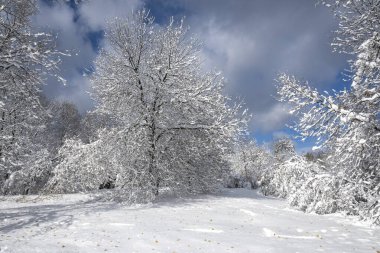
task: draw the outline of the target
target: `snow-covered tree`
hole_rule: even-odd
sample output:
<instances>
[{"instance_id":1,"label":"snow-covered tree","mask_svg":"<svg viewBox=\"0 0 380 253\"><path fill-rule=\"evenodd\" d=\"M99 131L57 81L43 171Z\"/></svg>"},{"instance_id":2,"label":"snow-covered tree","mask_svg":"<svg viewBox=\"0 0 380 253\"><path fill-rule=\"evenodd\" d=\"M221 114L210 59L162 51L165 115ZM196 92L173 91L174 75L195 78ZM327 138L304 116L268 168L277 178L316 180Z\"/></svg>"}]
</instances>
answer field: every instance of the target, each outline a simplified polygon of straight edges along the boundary
<instances>
[{"instance_id":1,"label":"snow-covered tree","mask_svg":"<svg viewBox=\"0 0 380 253\"><path fill-rule=\"evenodd\" d=\"M245 131L247 117L242 115L240 105L232 106L228 98L223 95L223 79L220 73L203 71L199 52L201 46L197 39L191 38L181 20L177 25L172 18L168 25L163 27L157 26L147 11L143 10L133 13L129 18L123 19L116 18L109 24L105 37L108 44L100 53L95 63L96 70L91 79L94 91L93 95L98 103L97 113L109 115L115 123L105 132L100 137L104 153L102 157L109 160L109 162L117 172L116 187L125 190L127 195L134 191L143 192L144 198L153 198L158 195L161 189L169 189L178 193L192 193L212 191L220 183L228 167L228 155L231 151L235 140Z\"/></svg>"},{"instance_id":2,"label":"snow-covered tree","mask_svg":"<svg viewBox=\"0 0 380 253\"><path fill-rule=\"evenodd\" d=\"M30 26L30 18L37 10L35 0L0 0L0 7L0 126L0 185L4 187L11 184L5 180L11 180L12 173L24 169L26 164L30 168L34 168L33 161L38 161L37 157L33 158L41 147L35 141L38 134L42 127L41 120L45 115L44 110L40 102L40 86L44 83L44 79L48 73L53 74L57 67L59 60L58 55L54 49L53 39L50 35L42 33L36 33ZM1 192L9 192L9 189L2 188ZM26 192L22 190L18 192Z\"/></svg>"},{"instance_id":3,"label":"snow-covered tree","mask_svg":"<svg viewBox=\"0 0 380 253\"><path fill-rule=\"evenodd\" d=\"M48 101L46 107L48 115L45 122L46 127L43 132L44 136L44 140L41 140L54 156L57 154L59 148L64 144L65 140L79 136L81 133L81 117L76 106L69 102Z\"/></svg>"},{"instance_id":4,"label":"snow-covered tree","mask_svg":"<svg viewBox=\"0 0 380 253\"><path fill-rule=\"evenodd\" d=\"M299 122L294 128L305 138L315 136L320 144L331 148L336 163L333 169L341 171L339 183L339 187L347 194L347 206L354 206L350 212L372 217L376 222L380 222L380 132L380 34L380 1L360 0L342 0L338 1L324 2L327 6L334 6L334 12L339 21L339 28L333 46L335 50L352 55L356 59L349 61L352 71L350 76L351 86L347 89L337 92L322 94L307 84L297 80L293 77L283 74L279 77L279 90L280 100L293 105L293 112L299 116Z\"/></svg>"},{"instance_id":5,"label":"snow-covered tree","mask_svg":"<svg viewBox=\"0 0 380 253\"><path fill-rule=\"evenodd\" d=\"M87 144L88 143L98 140L98 132L103 129L107 129L112 127L115 123L111 116L107 114L101 114L94 111L91 111L86 114L82 119L80 123L80 132L79 136L82 141Z\"/></svg>"},{"instance_id":6,"label":"snow-covered tree","mask_svg":"<svg viewBox=\"0 0 380 253\"><path fill-rule=\"evenodd\" d=\"M288 185L289 179L294 178L300 178L301 173L297 171L300 166L296 167L300 163L301 157L298 156L295 151L295 147L293 142L290 138L286 137L282 137L274 140L271 145L271 153L269 157L269 162L261 174L260 181L261 191L266 195L274 195L283 197L287 197L288 191L283 190L289 187L295 187L293 186ZM268 158L268 155L264 156Z\"/></svg>"},{"instance_id":7,"label":"snow-covered tree","mask_svg":"<svg viewBox=\"0 0 380 253\"><path fill-rule=\"evenodd\" d=\"M270 153L263 148L258 146L257 144L251 141L247 143L243 142L239 143L233 154L231 156L231 174L227 182L227 187L244 187L255 188L262 185L261 184L265 174L272 168L273 162L273 158Z\"/></svg>"},{"instance_id":8,"label":"snow-covered tree","mask_svg":"<svg viewBox=\"0 0 380 253\"><path fill-rule=\"evenodd\" d=\"M47 192L53 191L57 193L70 193L87 191L99 189L99 186L109 177L113 177L117 175L112 175L112 166L106 162L113 159L104 159L103 155L104 149L99 148L101 146L100 140L84 145L81 140L76 140L68 139L60 149L58 154L60 161L54 169L54 177L51 178L45 190Z\"/></svg>"},{"instance_id":9,"label":"snow-covered tree","mask_svg":"<svg viewBox=\"0 0 380 253\"><path fill-rule=\"evenodd\" d=\"M296 154L295 149L295 147L293 141L287 137L282 137L284 138L280 138L274 141L272 147L273 150L272 151L275 158L278 162L283 162L291 158Z\"/></svg>"}]
</instances>

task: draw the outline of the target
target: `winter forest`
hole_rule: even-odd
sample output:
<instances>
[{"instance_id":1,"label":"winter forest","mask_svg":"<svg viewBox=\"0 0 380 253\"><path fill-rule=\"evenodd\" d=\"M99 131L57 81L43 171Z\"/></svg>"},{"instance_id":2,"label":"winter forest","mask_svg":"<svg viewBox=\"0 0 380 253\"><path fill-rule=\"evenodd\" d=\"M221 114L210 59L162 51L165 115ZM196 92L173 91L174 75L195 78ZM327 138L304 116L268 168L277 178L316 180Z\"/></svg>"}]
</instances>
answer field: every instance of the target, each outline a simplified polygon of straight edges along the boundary
<instances>
[{"instance_id":1,"label":"winter forest","mask_svg":"<svg viewBox=\"0 0 380 253\"><path fill-rule=\"evenodd\" d=\"M277 68L272 82L275 90L270 96L290 115L285 132L264 143L255 132L256 113L250 107L249 94L230 95L229 84L232 78L208 62L205 46L210 40L196 34L185 15L170 13L166 19L147 4L121 10L124 15L108 17L91 65L83 68L82 79L90 85L86 92L93 103L88 110L81 110L73 100L52 98L45 90L53 82L62 87L70 86L63 63L74 57L81 57L81 51L62 47L59 40L60 32L36 25L35 19L44 8L66 8L76 12L98 0L71 1L57 0L0 0L0 252L171 252L380 252L380 0L326 0L313 3L312 8L323 9L337 24L323 43L329 44L330 53L344 58L344 68L338 74L338 84L328 89L315 86L301 74ZM296 147L306 142L311 143L309 149L303 151ZM234 46L220 42L224 51ZM102 2L105 12L110 9ZM81 19L78 13L73 22Z\"/></svg>"}]
</instances>

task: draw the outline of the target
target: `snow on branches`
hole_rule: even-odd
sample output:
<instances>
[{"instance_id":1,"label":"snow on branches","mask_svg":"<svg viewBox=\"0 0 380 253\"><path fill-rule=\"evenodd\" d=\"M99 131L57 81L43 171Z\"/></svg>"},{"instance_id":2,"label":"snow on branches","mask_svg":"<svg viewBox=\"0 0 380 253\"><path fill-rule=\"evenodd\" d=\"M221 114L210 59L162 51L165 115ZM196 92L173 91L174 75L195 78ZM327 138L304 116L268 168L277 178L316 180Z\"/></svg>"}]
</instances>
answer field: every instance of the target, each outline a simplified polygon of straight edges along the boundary
<instances>
[{"instance_id":1,"label":"snow on branches","mask_svg":"<svg viewBox=\"0 0 380 253\"><path fill-rule=\"evenodd\" d=\"M34 167L33 161L39 161L37 153L42 147L36 141L38 133L43 127L42 120L46 115L40 103L40 88L48 75L54 75L59 63L59 53L55 51L52 37L48 34L34 32L30 25L30 17L37 11L36 0L0 0L0 19L0 186L10 185L5 180L11 180L15 171L25 169L26 164L30 168ZM0 191L7 192L10 190L5 188ZM41 154L46 153L41 150ZM31 158L35 155L34 160ZM22 175L26 173L18 173Z\"/></svg>"},{"instance_id":2,"label":"snow on branches","mask_svg":"<svg viewBox=\"0 0 380 253\"><path fill-rule=\"evenodd\" d=\"M117 172L116 187L125 190L126 195L133 194L134 189L144 190L146 198L155 198L162 190L169 189L177 193L195 193L212 191L219 185L228 167L227 157L240 134L244 133L248 118L241 110L241 105L230 105L229 99L222 94L224 80L220 73L202 71L199 53L201 45L199 41L188 34L188 28L184 26L183 21L177 23L171 18L168 25L161 27L157 26L147 11L143 10L133 13L129 18L123 19L117 18L110 22L105 35L108 46L101 51L95 63L97 69L91 79L94 90L93 97L99 103L96 112L108 115L116 121L99 137L103 146L103 155ZM90 152L88 156L94 155Z\"/></svg>"},{"instance_id":3,"label":"snow on branches","mask_svg":"<svg viewBox=\"0 0 380 253\"><path fill-rule=\"evenodd\" d=\"M334 1L334 5L324 2L325 5L334 6L334 12L339 21L339 28L333 44L334 48L340 52L352 54L357 58L349 62L352 70L350 87L339 92L321 94L316 89L312 88L306 83L299 82L295 77L282 74L279 77L278 93L281 101L286 102L293 106L292 111L299 117L299 121L293 128L301 134L303 139L310 137L316 137L319 143L333 151L331 157L336 162L330 166L332 171L339 171L339 173L330 173L336 183L330 184L339 188L339 192L344 200L337 209L342 209L354 214L359 214L365 217L371 217L375 222L380 223L380 120L380 39L379 35L380 29L380 1L371 1L363 0L345 1Z\"/></svg>"},{"instance_id":4,"label":"snow on branches","mask_svg":"<svg viewBox=\"0 0 380 253\"><path fill-rule=\"evenodd\" d=\"M253 189L261 186L264 175L268 173L272 168L273 162L273 158L270 153L253 142L242 142L237 144L237 146L234 151L230 158L231 170L231 174L227 179L226 186L231 188L244 187L251 188Z\"/></svg>"}]
</instances>

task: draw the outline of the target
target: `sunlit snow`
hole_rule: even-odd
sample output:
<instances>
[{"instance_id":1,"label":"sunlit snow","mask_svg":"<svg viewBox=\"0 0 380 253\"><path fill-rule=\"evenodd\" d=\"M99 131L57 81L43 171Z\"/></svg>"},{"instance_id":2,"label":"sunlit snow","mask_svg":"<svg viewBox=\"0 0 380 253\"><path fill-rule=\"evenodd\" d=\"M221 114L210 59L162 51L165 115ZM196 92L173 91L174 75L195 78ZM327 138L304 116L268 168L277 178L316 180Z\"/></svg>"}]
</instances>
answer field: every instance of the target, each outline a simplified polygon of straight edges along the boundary
<instances>
[{"instance_id":1,"label":"sunlit snow","mask_svg":"<svg viewBox=\"0 0 380 253\"><path fill-rule=\"evenodd\" d=\"M352 218L335 215L325 215L307 214L287 208L287 203L282 200L264 197L255 191L240 189L229 189L217 195L209 195L186 199L165 199L152 204L129 207L121 204L100 201L93 197L81 194L43 197L30 196L20 197L2 197L2 204L0 212L0 252L71 252L139 252L143 253L150 252L284 252L377 252L380 248L380 228L373 228Z\"/></svg>"}]
</instances>

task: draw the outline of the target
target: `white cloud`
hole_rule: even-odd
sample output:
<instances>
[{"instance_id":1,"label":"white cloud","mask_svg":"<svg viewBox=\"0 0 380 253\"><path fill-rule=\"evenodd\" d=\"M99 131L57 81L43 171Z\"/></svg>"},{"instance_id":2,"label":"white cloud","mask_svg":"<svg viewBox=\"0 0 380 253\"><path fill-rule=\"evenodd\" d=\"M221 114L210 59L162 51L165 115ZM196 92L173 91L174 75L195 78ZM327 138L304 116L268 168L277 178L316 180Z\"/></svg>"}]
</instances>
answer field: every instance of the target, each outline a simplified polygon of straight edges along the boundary
<instances>
[{"instance_id":1,"label":"white cloud","mask_svg":"<svg viewBox=\"0 0 380 253\"><path fill-rule=\"evenodd\" d=\"M82 114L92 109L94 102L89 95L89 91L91 91L91 87L90 83L88 79L78 74L74 76L72 76L70 82L70 86L68 86L62 87L63 92L60 93L56 98L56 100L63 101L69 101L77 105L77 106Z\"/></svg>"},{"instance_id":2,"label":"white cloud","mask_svg":"<svg viewBox=\"0 0 380 253\"><path fill-rule=\"evenodd\" d=\"M216 65L222 68L226 71L234 72L235 69L238 69L250 63L255 54L255 41L247 35L239 33L235 34L231 31L225 30L216 23L215 20L211 20L201 35L205 45L204 52L204 57L206 58L208 67L214 67Z\"/></svg>"},{"instance_id":3,"label":"white cloud","mask_svg":"<svg viewBox=\"0 0 380 253\"><path fill-rule=\"evenodd\" d=\"M80 6L80 16L82 21L89 25L92 30L99 30L104 29L108 20L115 17L124 17L130 15L131 12L141 7L143 3L139 0L106 0L108 1L100 0L92 0Z\"/></svg>"},{"instance_id":4,"label":"white cloud","mask_svg":"<svg viewBox=\"0 0 380 253\"><path fill-rule=\"evenodd\" d=\"M223 71L228 81L227 88L228 93L232 96L242 97L251 111L255 115L252 124L254 130L260 130L271 129L267 131L283 128L286 121L289 117L279 109L278 102L272 97L276 94L275 79L280 72L286 72L307 80L313 85L325 89L335 82L336 77L346 65L345 57L331 52L330 43L333 31L336 27L336 22L328 9L320 6L316 7L314 1L275 1L241 0L237 2L232 0L220 1L215 0L205 1L197 0L191 1L179 0L187 11L191 14L188 19L193 32L197 33L204 42L205 47L203 54L208 68L215 67Z\"/></svg>"},{"instance_id":5,"label":"white cloud","mask_svg":"<svg viewBox=\"0 0 380 253\"><path fill-rule=\"evenodd\" d=\"M67 50L71 53L71 57L62 57L62 63L60 67L61 74L67 81L67 85L63 87L62 83L52 78L48 80L48 84L44 88L45 93L50 97L59 100L65 100L70 101L76 104L82 113L90 109L93 103L88 93L90 86L88 79L82 75L83 70L92 67L93 62L97 55L96 48L93 47L87 33L96 32L105 28L107 19L111 18L116 15L128 15L134 7L135 9L140 4L139 0L108 0L105 5L105 1L97 0L90 1L80 6L77 12L67 4L60 4L48 5L41 0L39 1L40 10L33 20L34 24L44 30L57 34L57 49L64 52Z\"/></svg>"},{"instance_id":6,"label":"white cloud","mask_svg":"<svg viewBox=\"0 0 380 253\"><path fill-rule=\"evenodd\" d=\"M252 128L257 131L265 133L271 132L282 128L286 122L290 119L291 115L289 113L289 108L287 105L283 104L277 103L267 110L263 112L254 115L252 123ZM282 132L278 132L276 133L280 133Z\"/></svg>"},{"instance_id":7,"label":"white cloud","mask_svg":"<svg viewBox=\"0 0 380 253\"><path fill-rule=\"evenodd\" d=\"M276 131L272 133L273 139L277 139L286 137L290 137L291 136L287 133L283 131Z\"/></svg>"},{"instance_id":8,"label":"white cloud","mask_svg":"<svg viewBox=\"0 0 380 253\"><path fill-rule=\"evenodd\" d=\"M345 65L345 58L332 53L329 45L336 23L327 9L315 6L314 1L290 0L286 1L232 0L191 0L159 0L151 1L145 0L151 7L160 6L159 15L177 15L177 11L187 16L186 20L191 27L191 32L197 34L204 42L203 54L207 68L216 68L223 71L228 81L227 92L232 96L242 97L255 116L251 125L253 130L267 132L283 128L289 117L284 108L272 97L275 93L274 79L279 72L283 71L298 75L325 89L334 81L336 76ZM132 11L144 6L144 0L91 0L82 4L76 12L67 5L56 5L52 7L43 4L40 13L35 20L38 25L48 26L59 33L58 44L60 49L68 49L74 52L73 56L65 59L62 66L62 74L68 81L68 86L63 89L61 84L51 83L44 89L51 97L72 98L81 108L87 108L86 103L90 104L89 99L84 91L88 88L88 81L78 73L82 69L91 66L97 54L87 37L87 33L104 29L108 20L116 16L120 17L129 15ZM159 19L166 20L166 16Z\"/></svg>"}]
</instances>

